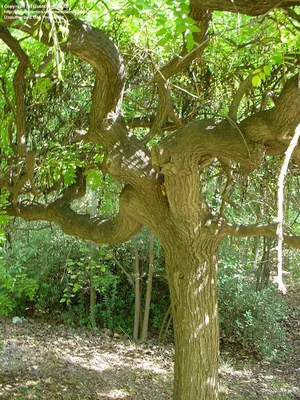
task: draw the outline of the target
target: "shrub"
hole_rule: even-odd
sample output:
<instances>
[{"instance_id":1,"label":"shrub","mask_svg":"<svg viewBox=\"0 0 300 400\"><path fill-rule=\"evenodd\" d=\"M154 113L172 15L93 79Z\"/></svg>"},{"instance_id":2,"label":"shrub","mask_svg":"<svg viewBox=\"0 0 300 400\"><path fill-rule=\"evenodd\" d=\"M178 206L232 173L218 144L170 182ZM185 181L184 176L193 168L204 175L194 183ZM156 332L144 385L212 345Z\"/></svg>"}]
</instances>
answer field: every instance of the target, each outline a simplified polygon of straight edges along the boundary
<instances>
[{"instance_id":1,"label":"shrub","mask_svg":"<svg viewBox=\"0 0 300 400\"><path fill-rule=\"evenodd\" d=\"M219 306L221 338L222 344L226 346L233 346L235 350L246 352L263 359L279 358L286 349L285 332L282 322L285 318L287 311L287 306L275 287L271 285L260 291L255 291L254 281L252 282L250 278L245 278L245 275L235 273L225 268L219 272Z\"/></svg>"}]
</instances>

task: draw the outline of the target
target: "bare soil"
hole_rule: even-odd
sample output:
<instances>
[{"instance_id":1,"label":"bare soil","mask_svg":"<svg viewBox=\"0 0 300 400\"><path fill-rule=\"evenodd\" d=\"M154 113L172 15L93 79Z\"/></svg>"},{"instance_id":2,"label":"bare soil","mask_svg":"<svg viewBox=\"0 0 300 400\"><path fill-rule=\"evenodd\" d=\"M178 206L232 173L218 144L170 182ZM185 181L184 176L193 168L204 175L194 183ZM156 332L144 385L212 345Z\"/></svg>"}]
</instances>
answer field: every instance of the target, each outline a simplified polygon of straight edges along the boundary
<instances>
[{"instance_id":1,"label":"bare soil","mask_svg":"<svg viewBox=\"0 0 300 400\"><path fill-rule=\"evenodd\" d=\"M153 342L143 345L137 345L127 338L116 336L107 331L93 331L82 328L73 328L28 320L17 324L7 321L0 321L0 399L7 400L96 400L100 399L139 400L164 400L171 399L173 356L172 345L158 345ZM277 400L300 399L300 303L293 300L290 305L290 316L288 326L288 338L293 347L284 362L258 362L223 358L220 368L221 383L220 388L220 399L242 400L247 399L270 399Z\"/></svg>"}]
</instances>

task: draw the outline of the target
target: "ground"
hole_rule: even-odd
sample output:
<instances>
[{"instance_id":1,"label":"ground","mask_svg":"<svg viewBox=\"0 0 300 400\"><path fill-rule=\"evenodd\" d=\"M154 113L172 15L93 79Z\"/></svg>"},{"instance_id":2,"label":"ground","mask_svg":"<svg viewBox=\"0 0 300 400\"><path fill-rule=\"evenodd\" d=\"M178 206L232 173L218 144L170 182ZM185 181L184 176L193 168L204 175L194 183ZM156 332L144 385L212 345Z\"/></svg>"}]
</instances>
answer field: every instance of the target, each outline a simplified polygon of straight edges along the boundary
<instances>
[{"instance_id":1,"label":"ground","mask_svg":"<svg viewBox=\"0 0 300 400\"><path fill-rule=\"evenodd\" d=\"M82 328L73 328L26 319L24 322L13 324L11 320L0 321L0 399L7 400L109 400L113 399L126 400L164 400L171 399L173 356L172 344L158 345L153 342L143 345L134 344L129 338L114 335L107 331L93 331ZM235 359L223 354L220 369L221 384L220 389L220 400L268 399L275 400L300 399L300 304L291 295L289 319L287 325L289 342L294 346L283 362L263 362Z\"/></svg>"}]
</instances>

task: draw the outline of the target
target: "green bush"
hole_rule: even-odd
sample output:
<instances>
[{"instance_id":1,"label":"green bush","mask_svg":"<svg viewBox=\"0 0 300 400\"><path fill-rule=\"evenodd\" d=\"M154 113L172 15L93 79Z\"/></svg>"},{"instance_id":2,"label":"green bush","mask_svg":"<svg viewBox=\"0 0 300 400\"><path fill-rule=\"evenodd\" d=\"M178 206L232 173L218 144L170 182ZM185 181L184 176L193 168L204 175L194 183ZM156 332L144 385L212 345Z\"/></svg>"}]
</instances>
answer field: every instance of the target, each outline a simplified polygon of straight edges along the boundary
<instances>
[{"instance_id":1,"label":"green bush","mask_svg":"<svg viewBox=\"0 0 300 400\"><path fill-rule=\"evenodd\" d=\"M15 271L9 271L2 257L0 257L0 315L7 317L13 314L23 314L24 311L28 302L33 301L35 297L36 292L38 288L38 284L36 280L28 277L26 273L19 270Z\"/></svg>"},{"instance_id":2,"label":"green bush","mask_svg":"<svg viewBox=\"0 0 300 400\"><path fill-rule=\"evenodd\" d=\"M252 282L250 278L245 278L245 275L235 273L231 268L222 268L219 274L219 303L221 343L226 346L231 346L235 350L248 353L262 359L280 358L286 349L285 330L282 323L286 316L287 310L287 306L275 287L271 285L260 291L255 291L254 281Z\"/></svg>"}]
</instances>

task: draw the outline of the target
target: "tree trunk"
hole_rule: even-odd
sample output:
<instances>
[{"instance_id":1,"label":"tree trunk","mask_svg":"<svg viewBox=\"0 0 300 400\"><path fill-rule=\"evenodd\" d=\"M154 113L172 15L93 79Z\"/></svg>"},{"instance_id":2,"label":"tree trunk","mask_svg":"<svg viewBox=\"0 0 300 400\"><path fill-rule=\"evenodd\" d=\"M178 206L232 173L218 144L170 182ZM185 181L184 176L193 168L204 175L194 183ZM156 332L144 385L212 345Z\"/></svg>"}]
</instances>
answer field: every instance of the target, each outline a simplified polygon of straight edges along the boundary
<instances>
[{"instance_id":1,"label":"tree trunk","mask_svg":"<svg viewBox=\"0 0 300 400\"><path fill-rule=\"evenodd\" d=\"M96 328L96 306L97 302L96 295L96 291L94 283L94 277L93 279L94 273L93 268L91 268L90 275L90 323L92 328Z\"/></svg>"},{"instance_id":2,"label":"tree trunk","mask_svg":"<svg viewBox=\"0 0 300 400\"><path fill-rule=\"evenodd\" d=\"M165 336L166 338L166 333L168 329L171 313L171 305L170 305L164 316L162 324L160 330L158 338L158 342L164 342Z\"/></svg>"},{"instance_id":3,"label":"tree trunk","mask_svg":"<svg viewBox=\"0 0 300 400\"><path fill-rule=\"evenodd\" d=\"M166 263L170 288L175 340L175 356L173 400L218 400L218 369L219 347L218 309L217 296L217 269L218 247L217 235L206 235L194 240L188 239L186 243L180 242L170 244L170 251L166 251Z\"/></svg>"},{"instance_id":4,"label":"tree trunk","mask_svg":"<svg viewBox=\"0 0 300 400\"><path fill-rule=\"evenodd\" d=\"M144 314L142 330L140 341L145 342L147 338L148 334L149 317L151 298L152 289L153 273L154 251L154 235L151 231L150 234L149 255L149 259L148 276L146 294L145 303Z\"/></svg>"},{"instance_id":5,"label":"tree trunk","mask_svg":"<svg viewBox=\"0 0 300 400\"><path fill-rule=\"evenodd\" d=\"M97 294L94 282L94 275L96 272L94 268L97 262L99 254L98 253L98 247L96 243L91 242L89 245L91 254L91 258L92 262L90 264L90 323L92 328L96 328L96 312L97 298ZM94 218L97 214L97 210L98 202L96 190L92 190L91 197L90 215Z\"/></svg>"},{"instance_id":6,"label":"tree trunk","mask_svg":"<svg viewBox=\"0 0 300 400\"><path fill-rule=\"evenodd\" d=\"M269 283L270 274L271 262L271 258L270 253L273 239L264 237L263 240L263 252L259 267L258 268L256 272L257 279L256 282L256 291L259 291L265 288Z\"/></svg>"},{"instance_id":7,"label":"tree trunk","mask_svg":"<svg viewBox=\"0 0 300 400\"><path fill-rule=\"evenodd\" d=\"M136 244L135 247L134 265L135 269L135 281L134 279L135 285L135 312L134 323L133 340L138 341L139 335L140 313L141 315L141 298L140 277L140 273L139 262L138 249Z\"/></svg>"}]
</instances>

